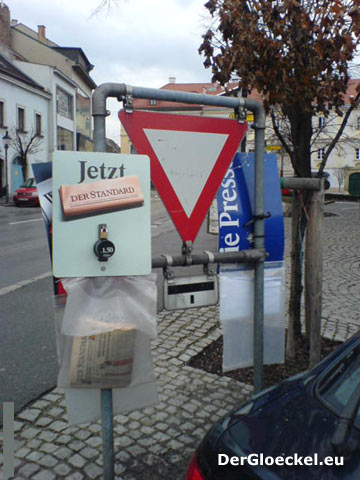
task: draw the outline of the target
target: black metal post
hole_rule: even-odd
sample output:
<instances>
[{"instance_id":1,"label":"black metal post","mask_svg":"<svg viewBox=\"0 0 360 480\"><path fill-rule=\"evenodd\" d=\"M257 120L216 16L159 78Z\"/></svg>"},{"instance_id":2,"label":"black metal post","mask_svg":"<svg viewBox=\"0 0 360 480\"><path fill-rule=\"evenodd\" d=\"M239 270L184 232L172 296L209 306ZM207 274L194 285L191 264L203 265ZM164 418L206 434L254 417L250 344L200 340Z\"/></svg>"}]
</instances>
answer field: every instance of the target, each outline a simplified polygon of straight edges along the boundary
<instances>
[{"instance_id":1,"label":"black metal post","mask_svg":"<svg viewBox=\"0 0 360 480\"><path fill-rule=\"evenodd\" d=\"M5 201L7 205L9 203L9 199L8 176L8 150L9 146L6 142L4 146L5 152Z\"/></svg>"},{"instance_id":2,"label":"black metal post","mask_svg":"<svg viewBox=\"0 0 360 480\"><path fill-rule=\"evenodd\" d=\"M114 471L114 454L113 431L113 412L112 389L101 389L101 408L102 430L103 455L104 469L104 480L114 480L115 476Z\"/></svg>"}]
</instances>

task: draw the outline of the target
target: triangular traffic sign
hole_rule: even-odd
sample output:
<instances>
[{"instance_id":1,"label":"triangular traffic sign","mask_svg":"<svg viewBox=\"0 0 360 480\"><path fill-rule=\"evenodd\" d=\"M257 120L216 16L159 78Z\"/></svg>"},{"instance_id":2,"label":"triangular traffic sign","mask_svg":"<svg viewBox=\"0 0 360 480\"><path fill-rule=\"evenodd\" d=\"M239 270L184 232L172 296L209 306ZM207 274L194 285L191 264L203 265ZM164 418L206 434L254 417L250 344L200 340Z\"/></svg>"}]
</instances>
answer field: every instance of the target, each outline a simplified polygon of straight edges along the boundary
<instances>
[{"instance_id":1,"label":"triangular traffic sign","mask_svg":"<svg viewBox=\"0 0 360 480\"><path fill-rule=\"evenodd\" d=\"M135 111L128 114L122 109L119 114L119 118L138 154L145 154L150 157L151 165L151 178L161 198L183 241L194 241L201 225L222 180L246 131L247 124L240 124L235 120Z\"/></svg>"}]
</instances>

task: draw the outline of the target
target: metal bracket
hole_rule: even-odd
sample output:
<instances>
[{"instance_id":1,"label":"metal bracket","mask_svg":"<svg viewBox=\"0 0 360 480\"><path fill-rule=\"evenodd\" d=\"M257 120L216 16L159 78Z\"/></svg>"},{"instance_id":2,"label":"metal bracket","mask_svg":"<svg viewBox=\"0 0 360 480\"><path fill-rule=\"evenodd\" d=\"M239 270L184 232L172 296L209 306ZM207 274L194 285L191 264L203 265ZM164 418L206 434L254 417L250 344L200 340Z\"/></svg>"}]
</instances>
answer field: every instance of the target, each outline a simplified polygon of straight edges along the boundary
<instances>
[{"instance_id":1,"label":"metal bracket","mask_svg":"<svg viewBox=\"0 0 360 480\"><path fill-rule=\"evenodd\" d=\"M132 90L132 86L126 85L126 92L124 96L122 98L124 108L126 113L132 113L133 111L133 101Z\"/></svg>"},{"instance_id":2,"label":"metal bracket","mask_svg":"<svg viewBox=\"0 0 360 480\"><path fill-rule=\"evenodd\" d=\"M215 275L216 273L217 268L215 262L215 257L213 253L209 251L202 251L208 256L209 262L209 263L205 265L204 266L203 268L204 274L211 275Z\"/></svg>"},{"instance_id":3,"label":"metal bracket","mask_svg":"<svg viewBox=\"0 0 360 480\"><path fill-rule=\"evenodd\" d=\"M259 215L254 215L249 221L244 224L242 228L246 228L247 227L253 223L257 220L266 219L271 217L271 212L269 212Z\"/></svg>"},{"instance_id":4,"label":"metal bracket","mask_svg":"<svg viewBox=\"0 0 360 480\"><path fill-rule=\"evenodd\" d=\"M173 260L171 256L166 254L164 254L160 255L166 259L166 265L163 269L163 274L165 279L166 278L168 280L173 280L174 278L174 272L168 267L171 267L173 263Z\"/></svg>"},{"instance_id":5,"label":"metal bracket","mask_svg":"<svg viewBox=\"0 0 360 480\"><path fill-rule=\"evenodd\" d=\"M193 245L191 241L185 241L182 246L182 254L185 255L186 259L186 266L190 266L192 263L191 253L193 249Z\"/></svg>"},{"instance_id":6,"label":"metal bracket","mask_svg":"<svg viewBox=\"0 0 360 480\"><path fill-rule=\"evenodd\" d=\"M235 117L239 123L243 123L246 121L247 115L247 111L243 106L239 106L239 107L234 109L234 113Z\"/></svg>"}]
</instances>

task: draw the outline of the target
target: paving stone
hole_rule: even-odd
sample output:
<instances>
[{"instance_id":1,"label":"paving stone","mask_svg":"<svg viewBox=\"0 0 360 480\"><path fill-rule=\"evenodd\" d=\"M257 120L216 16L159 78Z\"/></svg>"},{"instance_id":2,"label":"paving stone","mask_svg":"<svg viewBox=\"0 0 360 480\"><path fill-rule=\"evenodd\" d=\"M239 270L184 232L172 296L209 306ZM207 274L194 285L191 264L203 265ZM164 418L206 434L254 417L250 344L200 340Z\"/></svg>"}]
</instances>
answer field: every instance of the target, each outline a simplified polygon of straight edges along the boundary
<instances>
[{"instance_id":1,"label":"paving stone","mask_svg":"<svg viewBox=\"0 0 360 480\"><path fill-rule=\"evenodd\" d=\"M27 456L31 451L29 448L23 447L15 451L15 456L21 458L23 458ZM0 462L1 464L2 462L2 457Z\"/></svg>"},{"instance_id":2,"label":"paving stone","mask_svg":"<svg viewBox=\"0 0 360 480\"><path fill-rule=\"evenodd\" d=\"M34 463L31 463L27 462L26 464L19 469L19 473L25 477L26 478L32 478L31 476L35 473L40 469L40 466Z\"/></svg>"},{"instance_id":3,"label":"paving stone","mask_svg":"<svg viewBox=\"0 0 360 480\"><path fill-rule=\"evenodd\" d=\"M49 425L49 427L50 429L56 432L60 432L66 429L68 425L65 422L61 421L56 421Z\"/></svg>"},{"instance_id":4,"label":"paving stone","mask_svg":"<svg viewBox=\"0 0 360 480\"><path fill-rule=\"evenodd\" d=\"M86 440L86 444L90 446L95 448L102 444L102 441L100 437L94 436L92 437L91 437Z\"/></svg>"},{"instance_id":5,"label":"paving stone","mask_svg":"<svg viewBox=\"0 0 360 480\"><path fill-rule=\"evenodd\" d=\"M80 455L86 458L87 459L92 459L99 455L99 451L96 450L90 447L85 447L80 451Z\"/></svg>"},{"instance_id":6,"label":"paving stone","mask_svg":"<svg viewBox=\"0 0 360 480\"><path fill-rule=\"evenodd\" d=\"M56 438L60 439L62 437L57 437L57 434L53 432L47 430L43 430L40 434L39 437L42 441L43 440L47 442L51 442L55 440Z\"/></svg>"},{"instance_id":7,"label":"paving stone","mask_svg":"<svg viewBox=\"0 0 360 480\"><path fill-rule=\"evenodd\" d=\"M62 448L58 448L54 453L54 456L61 460L65 460L72 456L73 455L73 451L66 447L60 447Z\"/></svg>"},{"instance_id":8,"label":"paving stone","mask_svg":"<svg viewBox=\"0 0 360 480\"><path fill-rule=\"evenodd\" d=\"M92 462L84 467L84 471L86 475L86 478L91 479L102 478L103 470L102 468Z\"/></svg>"},{"instance_id":9,"label":"paving stone","mask_svg":"<svg viewBox=\"0 0 360 480\"><path fill-rule=\"evenodd\" d=\"M32 408L25 410L18 414L18 418L32 423L38 418L41 413L41 410L39 409Z\"/></svg>"},{"instance_id":10,"label":"paving stone","mask_svg":"<svg viewBox=\"0 0 360 480\"><path fill-rule=\"evenodd\" d=\"M53 480L56 478L54 474L51 471L47 470L43 470L33 476L32 479L33 480Z\"/></svg>"},{"instance_id":11,"label":"paving stone","mask_svg":"<svg viewBox=\"0 0 360 480\"><path fill-rule=\"evenodd\" d=\"M70 464L76 468L80 468L79 469L83 468L86 463L86 460L78 454L76 454L74 455L68 459L69 464Z\"/></svg>"},{"instance_id":12,"label":"paving stone","mask_svg":"<svg viewBox=\"0 0 360 480\"><path fill-rule=\"evenodd\" d=\"M79 472L76 472L72 473L72 474L68 476L66 480L83 480L85 477Z\"/></svg>"},{"instance_id":13,"label":"paving stone","mask_svg":"<svg viewBox=\"0 0 360 480\"><path fill-rule=\"evenodd\" d=\"M26 457L27 461L32 462L36 462L44 456L44 453L36 451L33 451Z\"/></svg>"},{"instance_id":14,"label":"paving stone","mask_svg":"<svg viewBox=\"0 0 360 480\"><path fill-rule=\"evenodd\" d=\"M51 453L58 449L58 446L52 443L45 443L41 445L40 450L47 453Z\"/></svg>"},{"instance_id":15,"label":"paving stone","mask_svg":"<svg viewBox=\"0 0 360 480\"><path fill-rule=\"evenodd\" d=\"M26 439L29 440L35 438L41 431L38 429L34 429L36 428L29 427L21 432L21 436Z\"/></svg>"},{"instance_id":16,"label":"paving stone","mask_svg":"<svg viewBox=\"0 0 360 480\"><path fill-rule=\"evenodd\" d=\"M56 459L52 456L48 454L39 459L38 462L39 464L45 467L49 468L54 467L57 463L57 459Z\"/></svg>"},{"instance_id":17,"label":"paving stone","mask_svg":"<svg viewBox=\"0 0 360 480\"><path fill-rule=\"evenodd\" d=\"M44 427L48 426L52 421L53 423L53 419L49 417L41 417L35 422L36 426L43 427Z\"/></svg>"},{"instance_id":18,"label":"paving stone","mask_svg":"<svg viewBox=\"0 0 360 480\"><path fill-rule=\"evenodd\" d=\"M54 468L55 473L59 476L63 476L68 478L67 476L71 471L71 467L64 463L60 463L55 467Z\"/></svg>"},{"instance_id":19,"label":"paving stone","mask_svg":"<svg viewBox=\"0 0 360 480\"><path fill-rule=\"evenodd\" d=\"M74 440L68 444L68 447L72 449L72 450L76 452L82 449L85 445L85 443L79 440Z\"/></svg>"},{"instance_id":20,"label":"paving stone","mask_svg":"<svg viewBox=\"0 0 360 480\"><path fill-rule=\"evenodd\" d=\"M64 408L54 407L47 411L48 415L49 415L53 417L57 417L63 415L64 413Z\"/></svg>"}]
</instances>

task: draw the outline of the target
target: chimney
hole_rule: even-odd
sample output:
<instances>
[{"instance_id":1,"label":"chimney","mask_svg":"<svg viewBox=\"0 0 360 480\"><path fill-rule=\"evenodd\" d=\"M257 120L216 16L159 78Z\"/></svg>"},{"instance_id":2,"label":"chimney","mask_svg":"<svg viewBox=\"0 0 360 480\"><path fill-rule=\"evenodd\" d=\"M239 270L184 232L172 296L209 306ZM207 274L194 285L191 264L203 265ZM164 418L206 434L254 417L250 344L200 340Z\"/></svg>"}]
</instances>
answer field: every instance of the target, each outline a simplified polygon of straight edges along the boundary
<instances>
[{"instance_id":1,"label":"chimney","mask_svg":"<svg viewBox=\"0 0 360 480\"><path fill-rule=\"evenodd\" d=\"M46 27L43 25L38 25L38 40L43 43L46 43L46 39L45 32Z\"/></svg>"},{"instance_id":2,"label":"chimney","mask_svg":"<svg viewBox=\"0 0 360 480\"><path fill-rule=\"evenodd\" d=\"M0 2L0 41L4 43L6 46L11 47L11 43L10 22L10 11L7 5L1 1Z\"/></svg>"},{"instance_id":3,"label":"chimney","mask_svg":"<svg viewBox=\"0 0 360 480\"><path fill-rule=\"evenodd\" d=\"M176 82L176 77L169 77L169 83L171 84L175 84Z\"/></svg>"}]
</instances>

